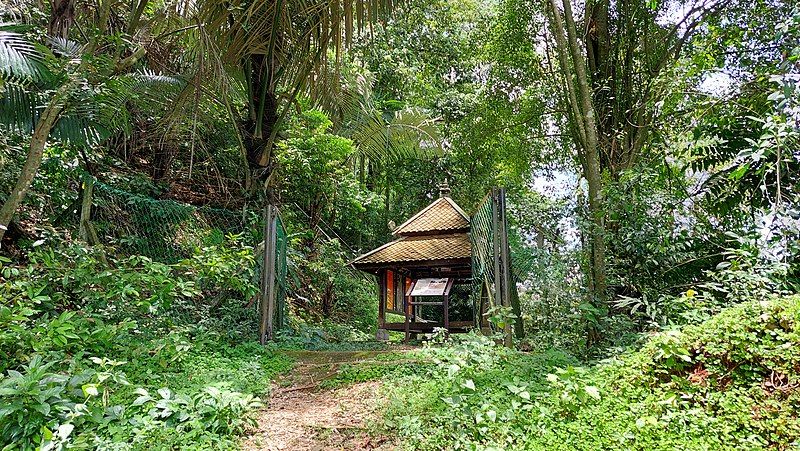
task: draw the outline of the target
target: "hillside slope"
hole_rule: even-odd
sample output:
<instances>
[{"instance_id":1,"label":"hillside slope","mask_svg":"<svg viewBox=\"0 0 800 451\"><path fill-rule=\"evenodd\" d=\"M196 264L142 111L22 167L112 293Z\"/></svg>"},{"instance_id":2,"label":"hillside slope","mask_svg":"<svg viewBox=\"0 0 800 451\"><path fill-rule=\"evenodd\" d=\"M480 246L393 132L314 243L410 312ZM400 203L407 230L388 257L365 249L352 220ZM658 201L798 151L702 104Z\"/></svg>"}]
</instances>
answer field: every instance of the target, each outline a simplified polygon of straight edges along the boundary
<instances>
[{"instance_id":1,"label":"hillside slope","mask_svg":"<svg viewBox=\"0 0 800 451\"><path fill-rule=\"evenodd\" d=\"M800 438L800 296L738 305L700 325L653 335L641 349L587 368L572 367L570 357L554 352L533 356L507 351L477 337L466 338L450 347L427 350L438 363L437 370L390 381L385 427L402 435L409 448L438 449L787 449L798 445Z\"/></svg>"}]
</instances>

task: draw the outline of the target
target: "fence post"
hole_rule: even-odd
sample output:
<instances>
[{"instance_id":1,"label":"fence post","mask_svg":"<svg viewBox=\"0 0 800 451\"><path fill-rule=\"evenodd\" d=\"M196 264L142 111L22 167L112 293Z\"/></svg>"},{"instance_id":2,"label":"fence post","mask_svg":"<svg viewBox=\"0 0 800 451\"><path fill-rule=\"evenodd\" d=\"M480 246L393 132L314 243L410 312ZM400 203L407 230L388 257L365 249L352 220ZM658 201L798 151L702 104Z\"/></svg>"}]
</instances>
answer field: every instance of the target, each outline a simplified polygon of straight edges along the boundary
<instances>
[{"instance_id":1,"label":"fence post","mask_svg":"<svg viewBox=\"0 0 800 451\"><path fill-rule=\"evenodd\" d=\"M507 308L511 307L511 280L510 269L509 250L505 209L505 188L500 188L497 192L497 203L498 219L497 223L498 227L495 232L499 236L500 256L501 262L500 277L502 297L502 305ZM504 343L506 347L513 347L512 327L510 322L504 323Z\"/></svg>"},{"instance_id":2,"label":"fence post","mask_svg":"<svg viewBox=\"0 0 800 451\"><path fill-rule=\"evenodd\" d=\"M502 243L503 263L504 294L506 305L511 307L513 312L517 317L515 322L514 333L520 339L524 337L524 322L522 318L521 306L516 288L511 265L511 252L508 240L508 229L506 195L505 189L501 187L500 191L501 231Z\"/></svg>"},{"instance_id":3,"label":"fence post","mask_svg":"<svg viewBox=\"0 0 800 451\"><path fill-rule=\"evenodd\" d=\"M502 300L500 266L500 248L498 232L499 228L499 222L498 201L497 189L493 188L491 193L492 211L492 230L493 252L492 251L494 270L494 306L502 306Z\"/></svg>"},{"instance_id":4,"label":"fence post","mask_svg":"<svg viewBox=\"0 0 800 451\"><path fill-rule=\"evenodd\" d=\"M269 206L272 211L271 218L270 233L269 237L270 241L270 255L268 269L269 277L267 283L267 340L273 340L275 311L275 300L276 302L275 289L277 276L276 272L277 248L277 207Z\"/></svg>"},{"instance_id":5,"label":"fence post","mask_svg":"<svg viewBox=\"0 0 800 451\"><path fill-rule=\"evenodd\" d=\"M88 175L84 177L82 197L79 225L79 235L82 240L89 243L91 238L89 228L89 223L91 211L94 183L94 178Z\"/></svg>"},{"instance_id":6,"label":"fence post","mask_svg":"<svg viewBox=\"0 0 800 451\"><path fill-rule=\"evenodd\" d=\"M264 217L264 223L263 236L264 250L262 262L261 273L259 312L260 312L260 342L262 345L266 343L267 336L268 316L268 280L271 275L269 271L269 262L271 259L272 251L270 247L271 243L270 239L272 222L272 213L271 204L265 208Z\"/></svg>"},{"instance_id":7,"label":"fence post","mask_svg":"<svg viewBox=\"0 0 800 451\"><path fill-rule=\"evenodd\" d=\"M286 294L285 290L286 276L286 261L287 243L285 231L277 206L275 210L276 235L275 254L276 270L275 268L276 281L275 298L276 296L275 310L275 327L279 330L283 328L285 324L286 304Z\"/></svg>"}]
</instances>

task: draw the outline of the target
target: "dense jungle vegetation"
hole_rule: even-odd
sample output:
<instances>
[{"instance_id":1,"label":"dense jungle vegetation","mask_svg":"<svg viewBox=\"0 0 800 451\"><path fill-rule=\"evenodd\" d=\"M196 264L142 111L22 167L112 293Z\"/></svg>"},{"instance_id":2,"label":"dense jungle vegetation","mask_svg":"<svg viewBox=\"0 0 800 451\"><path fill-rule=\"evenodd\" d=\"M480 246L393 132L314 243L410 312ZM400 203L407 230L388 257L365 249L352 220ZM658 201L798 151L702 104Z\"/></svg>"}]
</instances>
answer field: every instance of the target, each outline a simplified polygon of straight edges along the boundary
<instances>
[{"instance_id":1,"label":"dense jungle vegetation","mask_svg":"<svg viewBox=\"0 0 800 451\"><path fill-rule=\"evenodd\" d=\"M382 351L374 361L337 365L320 385L324 391L377 380L381 388L374 402L379 412L361 432L396 449L791 449L800 445L800 71L800 6L786 0L242 0L193 2L137 0L0 1L0 450L121 449L250 449L277 382L298 370L298 352ZM434 333L411 351L375 339L379 299L374 278L348 265L353 258L390 240L393 229L435 199L446 180L457 203L471 214L493 187L507 188L512 257L530 262L518 285L525 337L503 347L500 331L515 315L506 307L489 310L496 335ZM278 205L286 235L286 324L266 346L258 342L263 212L266 204Z\"/></svg>"}]
</instances>

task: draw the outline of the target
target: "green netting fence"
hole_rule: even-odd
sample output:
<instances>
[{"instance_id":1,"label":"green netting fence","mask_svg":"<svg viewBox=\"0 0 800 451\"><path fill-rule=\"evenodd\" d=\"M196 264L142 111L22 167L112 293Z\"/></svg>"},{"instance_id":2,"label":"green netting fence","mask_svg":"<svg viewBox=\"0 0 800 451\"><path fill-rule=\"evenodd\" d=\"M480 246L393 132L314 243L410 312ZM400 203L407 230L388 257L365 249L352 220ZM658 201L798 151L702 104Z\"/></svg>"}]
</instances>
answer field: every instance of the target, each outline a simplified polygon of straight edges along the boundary
<instances>
[{"instance_id":1,"label":"green netting fence","mask_svg":"<svg viewBox=\"0 0 800 451\"><path fill-rule=\"evenodd\" d=\"M514 254L508 244L509 229L505 209L505 189L493 189L470 218L470 237L472 248L472 276L471 297L475 315L474 320L476 325L486 326L487 322L483 315L489 307L498 305L511 306L517 318L515 329L517 337L523 337L521 313L517 284L526 279L534 263L527 256Z\"/></svg>"},{"instance_id":2,"label":"green netting fence","mask_svg":"<svg viewBox=\"0 0 800 451\"><path fill-rule=\"evenodd\" d=\"M288 237L280 214L278 212L276 220L275 270L276 298L275 322L277 329L281 329L286 323L286 316L287 312L286 301L286 295L289 288L287 284L288 276L288 262L287 258L288 250Z\"/></svg>"},{"instance_id":3,"label":"green netting fence","mask_svg":"<svg viewBox=\"0 0 800 451\"><path fill-rule=\"evenodd\" d=\"M163 263L174 263L191 256L195 250L204 246L222 244L227 236L233 234L240 235L243 244L255 247L262 241L263 218L255 211L244 209L238 211L206 207L200 207L171 200L160 200L124 191L96 181L93 194L91 221L102 243L114 246L120 252L131 255L142 255Z\"/></svg>"},{"instance_id":4,"label":"green netting fence","mask_svg":"<svg viewBox=\"0 0 800 451\"><path fill-rule=\"evenodd\" d=\"M288 263L287 258L287 236L281 217L275 208L275 240L271 255L265 256L264 234L266 229L264 211L245 208L237 210L197 206L172 200L156 199L122 190L91 178L86 178L93 188L89 190L91 207L88 219L96 240L121 255L141 255L163 263L172 264L190 257L207 246L223 244L229 235L237 235L240 243L254 249L255 279L253 283L258 284L260 296L264 295L265 265L271 259L275 260L268 268L274 272L275 298L274 325L278 330L285 324ZM261 309L263 302L253 302L257 309Z\"/></svg>"},{"instance_id":5,"label":"green netting fence","mask_svg":"<svg viewBox=\"0 0 800 451\"><path fill-rule=\"evenodd\" d=\"M489 195L481 204L470 219L470 237L472 248L472 287L471 294L475 315L473 323L477 326L487 323L483 315L489 305L494 303L492 288L495 280L494 228L493 219L493 196Z\"/></svg>"}]
</instances>

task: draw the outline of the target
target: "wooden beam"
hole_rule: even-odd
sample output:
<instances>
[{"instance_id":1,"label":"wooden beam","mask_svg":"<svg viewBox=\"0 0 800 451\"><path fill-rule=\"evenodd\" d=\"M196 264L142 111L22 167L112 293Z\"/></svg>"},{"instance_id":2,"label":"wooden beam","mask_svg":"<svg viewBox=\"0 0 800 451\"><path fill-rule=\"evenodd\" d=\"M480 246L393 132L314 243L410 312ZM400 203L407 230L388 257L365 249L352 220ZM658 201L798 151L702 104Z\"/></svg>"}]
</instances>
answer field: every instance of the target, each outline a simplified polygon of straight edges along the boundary
<instances>
[{"instance_id":1,"label":"wooden beam","mask_svg":"<svg viewBox=\"0 0 800 451\"><path fill-rule=\"evenodd\" d=\"M458 270L471 270L471 258L456 258L454 259L431 260L415 261L401 261L393 262L371 263L367 264L357 263L353 265L357 269L368 272L378 271L384 269L393 269L399 271L403 269L409 270L423 268L434 270L445 267L452 268L453 271Z\"/></svg>"},{"instance_id":2,"label":"wooden beam","mask_svg":"<svg viewBox=\"0 0 800 451\"><path fill-rule=\"evenodd\" d=\"M409 335L411 331L430 332L437 327L444 327L444 323L440 322L410 322L408 324ZM453 321L449 323L450 331L465 331L473 327L475 323L472 321ZM387 322L384 327L386 330L401 331L406 331L406 322Z\"/></svg>"}]
</instances>

